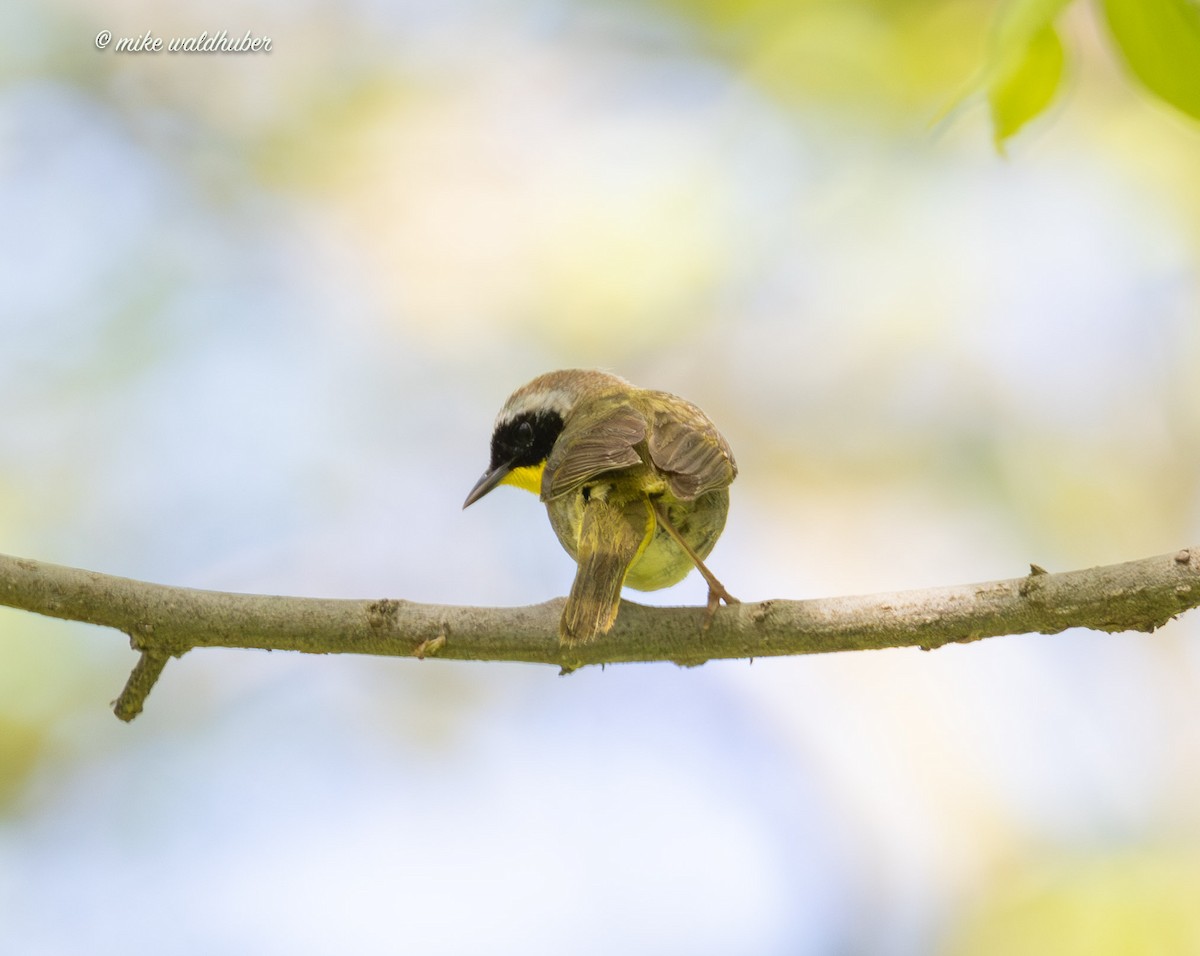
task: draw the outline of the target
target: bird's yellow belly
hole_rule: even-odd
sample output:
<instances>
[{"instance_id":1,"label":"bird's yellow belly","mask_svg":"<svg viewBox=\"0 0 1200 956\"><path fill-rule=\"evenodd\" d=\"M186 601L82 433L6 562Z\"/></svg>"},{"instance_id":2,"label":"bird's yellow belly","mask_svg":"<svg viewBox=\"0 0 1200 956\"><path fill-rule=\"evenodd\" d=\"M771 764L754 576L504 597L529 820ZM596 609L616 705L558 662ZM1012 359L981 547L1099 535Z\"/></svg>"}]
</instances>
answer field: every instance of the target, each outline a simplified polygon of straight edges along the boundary
<instances>
[{"instance_id":1,"label":"bird's yellow belly","mask_svg":"<svg viewBox=\"0 0 1200 956\"><path fill-rule=\"evenodd\" d=\"M630 567L624 582L625 586L645 591L661 589L676 584L684 578L694 566L691 560L661 528L656 528L653 538L641 554Z\"/></svg>"},{"instance_id":2,"label":"bird's yellow belly","mask_svg":"<svg viewBox=\"0 0 1200 956\"><path fill-rule=\"evenodd\" d=\"M666 504L669 520L699 557L703 559L710 553L723 529L728 509L728 490L723 488L707 492L693 501L680 501L664 495L658 499ZM691 559L665 529L656 523L645 546L631 564L624 580L624 586L645 591L655 590L671 586L682 580L695 566ZM577 559L578 536L586 503L581 495L574 495L570 501L548 502L551 523L563 547L572 557Z\"/></svg>"}]
</instances>

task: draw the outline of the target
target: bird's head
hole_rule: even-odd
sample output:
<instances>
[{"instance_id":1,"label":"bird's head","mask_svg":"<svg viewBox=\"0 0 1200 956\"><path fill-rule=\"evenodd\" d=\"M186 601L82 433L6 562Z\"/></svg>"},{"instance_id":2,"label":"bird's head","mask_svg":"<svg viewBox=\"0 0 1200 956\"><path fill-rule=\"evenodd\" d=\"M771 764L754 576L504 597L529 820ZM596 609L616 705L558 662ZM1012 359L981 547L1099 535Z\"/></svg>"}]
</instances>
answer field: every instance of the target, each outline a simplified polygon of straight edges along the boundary
<instances>
[{"instance_id":1,"label":"bird's head","mask_svg":"<svg viewBox=\"0 0 1200 956\"><path fill-rule=\"evenodd\" d=\"M586 397L615 388L628 387L628 383L618 377L598 370L568 369L543 374L515 391L507 400L496 418L492 435L489 467L469 493L463 506L467 507L501 484L508 484L539 494L546 462L555 443L572 413Z\"/></svg>"}]
</instances>

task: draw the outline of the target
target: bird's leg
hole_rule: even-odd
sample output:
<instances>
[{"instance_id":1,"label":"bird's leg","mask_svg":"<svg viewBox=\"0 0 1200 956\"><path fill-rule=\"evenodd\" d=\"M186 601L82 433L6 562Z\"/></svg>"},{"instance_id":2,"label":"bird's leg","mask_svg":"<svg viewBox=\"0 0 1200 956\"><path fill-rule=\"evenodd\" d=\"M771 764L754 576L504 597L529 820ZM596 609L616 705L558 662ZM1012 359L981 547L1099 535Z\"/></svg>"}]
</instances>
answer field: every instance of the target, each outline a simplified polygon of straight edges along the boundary
<instances>
[{"instance_id":1,"label":"bird's leg","mask_svg":"<svg viewBox=\"0 0 1200 956\"><path fill-rule=\"evenodd\" d=\"M722 601L727 605L741 603L733 597L704 563L669 520L666 508L659 499L651 499L658 522L690 558L707 583L708 587L707 611L703 628L707 630L716 611Z\"/></svg>"}]
</instances>

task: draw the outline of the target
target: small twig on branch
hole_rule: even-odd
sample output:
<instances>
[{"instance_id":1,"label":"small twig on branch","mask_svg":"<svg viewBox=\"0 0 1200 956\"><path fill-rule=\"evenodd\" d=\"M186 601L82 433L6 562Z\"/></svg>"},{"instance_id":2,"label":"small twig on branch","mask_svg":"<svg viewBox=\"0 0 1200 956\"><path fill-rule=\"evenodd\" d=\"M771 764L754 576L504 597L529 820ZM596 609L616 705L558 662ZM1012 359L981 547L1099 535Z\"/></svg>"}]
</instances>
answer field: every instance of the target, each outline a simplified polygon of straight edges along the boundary
<instances>
[{"instance_id":1,"label":"small twig on branch","mask_svg":"<svg viewBox=\"0 0 1200 956\"><path fill-rule=\"evenodd\" d=\"M341 600L235 594L158 585L0 554L0 605L124 630L142 656L114 708L124 721L136 715L168 659L196 647L217 647L547 663L569 671L590 664L663 660L691 666L716 658L745 658L915 646L927 649L1007 634L1056 633L1074 626L1106 631L1151 631L1200 603L1200 547L1125 563L1050 575L1034 564L1026 577L985 583L864 596L801 601L777 600L744 603L719 609L705 629L705 608L650 607L624 602L614 630L589 644L564 650L557 638L562 599L528 607L490 608L432 605L396 600Z\"/></svg>"},{"instance_id":2,"label":"small twig on branch","mask_svg":"<svg viewBox=\"0 0 1200 956\"><path fill-rule=\"evenodd\" d=\"M142 711L145 700L164 669L170 655L164 652L155 650L144 650L131 673L121 694L113 704L114 714L123 721L129 722Z\"/></svg>"}]
</instances>

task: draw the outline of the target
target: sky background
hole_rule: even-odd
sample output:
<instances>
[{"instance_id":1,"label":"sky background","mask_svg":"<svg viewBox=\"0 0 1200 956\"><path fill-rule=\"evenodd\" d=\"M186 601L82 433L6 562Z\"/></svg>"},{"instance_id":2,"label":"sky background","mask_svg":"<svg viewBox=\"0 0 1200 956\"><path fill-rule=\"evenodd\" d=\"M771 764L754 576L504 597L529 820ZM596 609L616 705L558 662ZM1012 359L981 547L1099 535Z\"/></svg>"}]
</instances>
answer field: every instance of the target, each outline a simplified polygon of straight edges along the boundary
<instances>
[{"instance_id":1,"label":"sky background","mask_svg":"<svg viewBox=\"0 0 1200 956\"><path fill-rule=\"evenodd\" d=\"M1133 85L1090 6L1075 3L1060 22L1071 64L1057 104L997 155L984 106L970 99L938 122L983 61L994 5L965 0L711 3L492 2L154 5L137 0L16 2L0 13L0 551L157 582L251 592L513 606L565 595L574 572L534 496L503 488L464 513L460 503L486 464L492 419L511 390L549 368L595 365L696 401L718 424L739 458L728 527L708 563L739 598L805 598L970 582L1135 559L1200 543L1200 128ZM627 665L560 676L546 667L197 650L170 664L140 718L124 726L108 710L136 659L121 634L0 610L0 948L24 954L624 953L937 954L1200 952L1200 619L1188 616L1150 636L1069 632L951 647L703 665ZM98 32L169 39L219 31L271 37L270 53L186 56L97 50ZM633 598L654 604L703 603L704 583L695 575L674 589Z\"/></svg>"}]
</instances>

